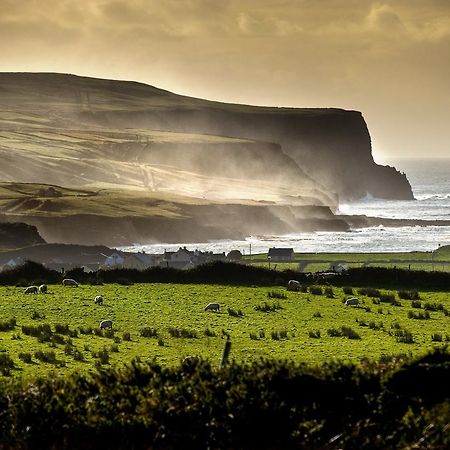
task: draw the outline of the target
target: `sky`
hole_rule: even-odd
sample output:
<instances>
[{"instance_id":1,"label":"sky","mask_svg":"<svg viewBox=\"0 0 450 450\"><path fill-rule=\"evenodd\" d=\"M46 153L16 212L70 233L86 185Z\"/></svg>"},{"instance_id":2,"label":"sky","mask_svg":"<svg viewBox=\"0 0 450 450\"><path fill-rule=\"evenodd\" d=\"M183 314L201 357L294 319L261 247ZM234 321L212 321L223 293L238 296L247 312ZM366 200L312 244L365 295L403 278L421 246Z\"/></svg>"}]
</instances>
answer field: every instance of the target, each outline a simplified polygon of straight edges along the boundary
<instances>
[{"instance_id":1,"label":"sky","mask_svg":"<svg viewBox=\"0 0 450 450\"><path fill-rule=\"evenodd\" d=\"M450 157L450 0L153 0L0 0L0 71L61 72L96 77L139 81L182 94L226 102L295 107L336 107L362 111L372 137L374 159L384 164L399 158Z\"/></svg>"}]
</instances>

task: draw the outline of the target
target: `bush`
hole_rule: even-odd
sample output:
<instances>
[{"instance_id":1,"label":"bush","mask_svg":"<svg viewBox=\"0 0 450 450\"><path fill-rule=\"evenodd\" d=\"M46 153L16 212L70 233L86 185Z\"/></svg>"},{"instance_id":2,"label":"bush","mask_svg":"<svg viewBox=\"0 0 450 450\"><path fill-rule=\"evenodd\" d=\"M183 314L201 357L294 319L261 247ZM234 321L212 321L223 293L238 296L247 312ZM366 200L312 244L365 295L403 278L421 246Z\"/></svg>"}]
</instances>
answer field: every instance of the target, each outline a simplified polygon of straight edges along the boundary
<instances>
[{"instance_id":1,"label":"bush","mask_svg":"<svg viewBox=\"0 0 450 450\"><path fill-rule=\"evenodd\" d=\"M41 361L46 363L57 364L58 362L54 351L36 351L34 354L35 358Z\"/></svg>"},{"instance_id":2,"label":"bush","mask_svg":"<svg viewBox=\"0 0 450 450\"><path fill-rule=\"evenodd\" d=\"M10 319L5 321L0 321L0 331L2 332L11 331L15 329L17 323L15 318Z\"/></svg>"},{"instance_id":3,"label":"bush","mask_svg":"<svg viewBox=\"0 0 450 450\"><path fill-rule=\"evenodd\" d=\"M131 341L131 334L128 332L124 332L122 336L122 339L125 341Z\"/></svg>"},{"instance_id":4,"label":"bush","mask_svg":"<svg viewBox=\"0 0 450 450\"><path fill-rule=\"evenodd\" d=\"M228 314L233 317L243 317L244 314L243 313L239 308L239 310L235 310L232 308L228 307L227 310Z\"/></svg>"},{"instance_id":5,"label":"bush","mask_svg":"<svg viewBox=\"0 0 450 450\"><path fill-rule=\"evenodd\" d=\"M420 295L419 294L416 290L409 291L403 290L398 291L398 293L399 299L412 300L418 300L420 299Z\"/></svg>"},{"instance_id":6,"label":"bush","mask_svg":"<svg viewBox=\"0 0 450 450\"><path fill-rule=\"evenodd\" d=\"M320 311L318 311L313 314L313 318L321 318L323 317Z\"/></svg>"},{"instance_id":7,"label":"bush","mask_svg":"<svg viewBox=\"0 0 450 450\"><path fill-rule=\"evenodd\" d=\"M11 370L15 369L15 364L11 357L7 354L5 353L1 353L0 356L0 372L1 372L3 376L8 376L11 374Z\"/></svg>"},{"instance_id":8,"label":"bush","mask_svg":"<svg viewBox=\"0 0 450 450\"><path fill-rule=\"evenodd\" d=\"M321 287L319 286L310 286L309 289L309 293L310 293L314 295L323 295L323 291Z\"/></svg>"},{"instance_id":9,"label":"bush","mask_svg":"<svg viewBox=\"0 0 450 450\"><path fill-rule=\"evenodd\" d=\"M193 339L197 338L197 334L195 331L191 331L186 329L179 329L172 327L171 326L168 330L171 337L176 338L186 338Z\"/></svg>"},{"instance_id":10,"label":"bush","mask_svg":"<svg viewBox=\"0 0 450 450\"><path fill-rule=\"evenodd\" d=\"M45 319L45 315L35 310L34 310L31 316L31 319L34 320L41 320Z\"/></svg>"},{"instance_id":11,"label":"bush","mask_svg":"<svg viewBox=\"0 0 450 450\"><path fill-rule=\"evenodd\" d=\"M75 349L74 348L73 355L73 359L76 361L83 362L85 360L84 356L79 350Z\"/></svg>"},{"instance_id":12,"label":"bush","mask_svg":"<svg viewBox=\"0 0 450 450\"><path fill-rule=\"evenodd\" d=\"M429 311L418 311L420 312L409 311L408 314L408 318L422 320L430 319L430 315Z\"/></svg>"},{"instance_id":13,"label":"bush","mask_svg":"<svg viewBox=\"0 0 450 450\"><path fill-rule=\"evenodd\" d=\"M370 321L368 325L369 328L375 330L380 330L384 328L383 322L379 322L379 324L378 324L374 321Z\"/></svg>"},{"instance_id":14,"label":"bush","mask_svg":"<svg viewBox=\"0 0 450 450\"><path fill-rule=\"evenodd\" d=\"M362 288L358 289L358 295L364 295L372 298L377 297L379 298L381 294L379 290L374 288Z\"/></svg>"},{"instance_id":15,"label":"bush","mask_svg":"<svg viewBox=\"0 0 450 450\"><path fill-rule=\"evenodd\" d=\"M327 286L327 288L326 286L324 292L327 298L334 298L334 294L333 290L331 286Z\"/></svg>"},{"instance_id":16,"label":"bush","mask_svg":"<svg viewBox=\"0 0 450 450\"><path fill-rule=\"evenodd\" d=\"M133 281L127 278L121 277L119 277L116 282L117 282L117 284L124 286L132 286L134 284Z\"/></svg>"},{"instance_id":17,"label":"bush","mask_svg":"<svg viewBox=\"0 0 450 450\"><path fill-rule=\"evenodd\" d=\"M275 330L271 332L271 337L273 340L277 340L288 339L288 334L286 330L282 330L278 331Z\"/></svg>"},{"instance_id":18,"label":"bush","mask_svg":"<svg viewBox=\"0 0 450 450\"><path fill-rule=\"evenodd\" d=\"M423 306L425 310L430 311L444 311L444 306L442 303L438 303L426 302Z\"/></svg>"},{"instance_id":19,"label":"bush","mask_svg":"<svg viewBox=\"0 0 450 450\"><path fill-rule=\"evenodd\" d=\"M250 332L250 334L249 335L251 340L258 340L258 338L256 334L257 333Z\"/></svg>"},{"instance_id":20,"label":"bush","mask_svg":"<svg viewBox=\"0 0 450 450\"><path fill-rule=\"evenodd\" d=\"M381 302L388 303L394 303L395 299L395 295L391 293L383 293L385 294L380 294L379 298Z\"/></svg>"},{"instance_id":21,"label":"bush","mask_svg":"<svg viewBox=\"0 0 450 450\"><path fill-rule=\"evenodd\" d=\"M110 351L113 352L118 353L119 351L119 346L116 344L112 344L110 348Z\"/></svg>"},{"instance_id":22,"label":"bush","mask_svg":"<svg viewBox=\"0 0 450 450\"><path fill-rule=\"evenodd\" d=\"M259 335L260 339L264 339L265 337L265 333L262 329L259 333Z\"/></svg>"},{"instance_id":23,"label":"bush","mask_svg":"<svg viewBox=\"0 0 450 450\"><path fill-rule=\"evenodd\" d=\"M434 333L433 335L432 333L431 340L434 342L441 342L443 341L443 337L441 333Z\"/></svg>"},{"instance_id":24,"label":"bush","mask_svg":"<svg viewBox=\"0 0 450 450\"><path fill-rule=\"evenodd\" d=\"M165 346L164 340L161 338L159 338L158 341L158 346L162 347Z\"/></svg>"},{"instance_id":25,"label":"bush","mask_svg":"<svg viewBox=\"0 0 450 450\"><path fill-rule=\"evenodd\" d=\"M422 304L420 300L413 300L411 303L412 308L422 308Z\"/></svg>"},{"instance_id":26,"label":"bush","mask_svg":"<svg viewBox=\"0 0 450 450\"><path fill-rule=\"evenodd\" d=\"M79 327L79 330L80 334L86 335L90 335L93 334L94 331L92 327Z\"/></svg>"},{"instance_id":27,"label":"bush","mask_svg":"<svg viewBox=\"0 0 450 450\"><path fill-rule=\"evenodd\" d=\"M21 329L23 334L30 336L36 337L39 342L51 342L52 334L51 328L49 324L42 324L44 325L32 326L22 326Z\"/></svg>"},{"instance_id":28,"label":"bush","mask_svg":"<svg viewBox=\"0 0 450 450\"><path fill-rule=\"evenodd\" d=\"M208 329L204 330L206 331L204 332L205 336L210 337L216 337L216 333L208 328Z\"/></svg>"},{"instance_id":29,"label":"bush","mask_svg":"<svg viewBox=\"0 0 450 450\"><path fill-rule=\"evenodd\" d=\"M340 330L333 328L327 330L327 334L331 337L346 337L349 339L361 339L361 336L355 331L351 328L350 327L342 326Z\"/></svg>"},{"instance_id":30,"label":"bush","mask_svg":"<svg viewBox=\"0 0 450 450\"><path fill-rule=\"evenodd\" d=\"M271 298L282 299L286 299L289 297L285 294L280 292L274 291L269 291L267 294L268 297Z\"/></svg>"},{"instance_id":31,"label":"bush","mask_svg":"<svg viewBox=\"0 0 450 450\"><path fill-rule=\"evenodd\" d=\"M342 289L344 294L347 295L354 295L353 288L351 287L343 287Z\"/></svg>"},{"instance_id":32,"label":"bush","mask_svg":"<svg viewBox=\"0 0 450 450\"><path fill-rule=\"evenodd\" d=\"M145 327L140 330L140 334L142 337L153 338L153 337L156 338L158 337L158 330L153 328L147 327Z\"/></svg>"},{"instance_id":33,"label":"bush","mask_svg":"<svg viewBox=\"0 0 450 450\"><path fill-rule=\"evenodd\" d=\"M93 357L97 359L98 359L98 363L101 365L105 365L109 364L110 360L110 358L108 350L105 348L102 349L104 350L100 350L99 352L93 352Z\"/></svg>"},{"instance_id":34,"label":"bush","mask_svg":"<svg viewBox=\"0 0 450 450\"><path fill-rule=\"evenodd\" d=\"M258 305L254 308L256 311L269 313L270 312L274 312L280 309L283 309L281 305L278 303L269 304L266 302L262 305Z\"/></svg>"},{"instance_id":35,"label":"bush","mask_svg":"<svg viewBox=\"0 0 450 450\"><path fill-rule=\"evenodd\" d=\"M410 344L415 342L412 333L406 330L402 329L396 329L393 334L397 341L397 342L402 343L406 343Z\"/></svg>"},{"instance_id":36,"label":"bush","mask_svg":"<svg viewBox=\"0 0 450 450\"><path fill-rule=\"evenodd\" d=\"M311 330L308 332L308 336L311 338L321 339L321 334L319 330Z\"/></svg>"},{"instance_id":37,"label":"bush","mask_svg":"<svg viewBox=\"0 0 450 450\"><path fill-rule=\"evenodd\" d=\"M25 352L20 352L18 355L19 359L24 362L28 364L32 364L33 362L31 353Z\"/></svg>"}]
</instances>

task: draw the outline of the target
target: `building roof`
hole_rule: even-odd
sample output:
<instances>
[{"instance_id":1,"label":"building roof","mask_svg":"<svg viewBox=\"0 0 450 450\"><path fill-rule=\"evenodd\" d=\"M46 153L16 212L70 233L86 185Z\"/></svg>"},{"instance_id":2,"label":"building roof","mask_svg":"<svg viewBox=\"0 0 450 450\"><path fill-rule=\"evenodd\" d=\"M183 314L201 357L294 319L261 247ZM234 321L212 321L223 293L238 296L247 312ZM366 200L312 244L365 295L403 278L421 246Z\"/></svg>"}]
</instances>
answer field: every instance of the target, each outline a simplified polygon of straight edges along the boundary
<instances>
[{"instance_id":1,"label":"building roof","mask_svg":"<svg viewBox=\"0 0 450 450\"><path fill-rule=\"evenodd\" d=\"M294 252L293 248L278 248L272 247L274 248L270 248L268 254L270 256L282 256L291 257Z\"/></svg>"}]
</instances>

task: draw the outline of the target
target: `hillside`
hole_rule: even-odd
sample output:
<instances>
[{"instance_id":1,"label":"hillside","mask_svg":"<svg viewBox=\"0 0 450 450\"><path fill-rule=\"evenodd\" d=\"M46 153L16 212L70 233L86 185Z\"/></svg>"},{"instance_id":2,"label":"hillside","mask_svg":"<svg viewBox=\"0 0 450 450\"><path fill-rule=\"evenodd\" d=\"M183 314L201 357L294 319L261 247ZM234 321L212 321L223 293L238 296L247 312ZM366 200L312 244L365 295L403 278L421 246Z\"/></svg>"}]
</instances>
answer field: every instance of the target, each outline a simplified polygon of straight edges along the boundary
<instances>
[{"instance_id":1,"label":"hillside","mask_svg":"<svg viewBox=\"0 0 450 450\"><path fill-rule=\"evenodd\" d=\"M21 221L38 226L43 237L49 242L114 245L118 243L168 241L190 241L244 236L254 234L321 229L347 229L347 222L333 216L339 195L352 198L367 195L397 198L412 198L409 183L393 169L376 166L372 159L368 131L360 113L335 109L285 109L226 104L181 96L139 83L96 79L59 74L0 73L0 213L3 221Z\"/></svg>"}]
</instances>

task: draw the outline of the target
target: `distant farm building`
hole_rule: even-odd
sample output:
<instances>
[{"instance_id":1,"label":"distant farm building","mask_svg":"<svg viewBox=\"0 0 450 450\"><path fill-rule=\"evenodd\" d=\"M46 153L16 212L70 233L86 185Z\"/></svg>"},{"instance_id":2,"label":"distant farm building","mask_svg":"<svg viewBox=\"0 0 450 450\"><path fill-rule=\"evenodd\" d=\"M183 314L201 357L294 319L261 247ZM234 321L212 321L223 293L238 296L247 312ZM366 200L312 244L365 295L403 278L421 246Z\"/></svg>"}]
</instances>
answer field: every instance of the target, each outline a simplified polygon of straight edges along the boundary
<instances>
[{"instance_id":1,"label":"distant farm building","mask_svg":"<svg viewBox=\"0 0 450 450\"><path fill-rule=\"evenodd\" d=\"M125 260L125 259L120 253L116 252L115 252L109 256L105 256L104 266L108 267L106 268L111 268L121 266Z\"/></svg>"},{"instance_id":2,"label":"distant farm building","mask_svg":"<svg viewBox=\"0 0 450 450\"><path fill-rule=\"evenodd\" d=\"M270 257L270 261L275 262L289 262L293 261L294 257L294 252L293 248L276 248L274 247L269 249L268 256L268 260Z\"/></svg>"},{"instance_id":3,"label":"distant farm building","mask_svg":"<svg viewBox=\"0 0 450 450\"><path fill-rule=\"evenodd\" d=\"M126 256L121 266L123 268L140 270L144 270L151 267L159 266L163 258L163 255L157 254L147 254L143 252L139 252L141 253L137 253L131 254Z\"/></svg>"}]
</instances>

